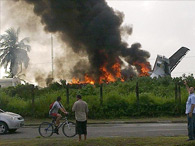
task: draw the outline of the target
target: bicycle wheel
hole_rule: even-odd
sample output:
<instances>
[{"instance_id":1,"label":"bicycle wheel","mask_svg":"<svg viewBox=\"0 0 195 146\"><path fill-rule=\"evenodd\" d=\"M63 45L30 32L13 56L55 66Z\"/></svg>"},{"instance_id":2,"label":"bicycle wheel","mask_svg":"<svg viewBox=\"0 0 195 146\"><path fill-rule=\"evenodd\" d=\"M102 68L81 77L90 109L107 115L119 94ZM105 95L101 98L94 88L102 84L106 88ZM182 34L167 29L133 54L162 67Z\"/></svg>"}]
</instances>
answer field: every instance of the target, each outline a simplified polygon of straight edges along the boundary
<instances>
[{"instance_id":1,"label":"bicycle wheel","mask_svg":"<svg viewBox=\"0 0 195 146\"><path fill-rule=\"evenodd\" d=\"M70 137L74 137L76 134L76 128L75 123L72 122L68 122L68 124L64 124L62 128L62 131L65 136Z\"/></svg>"},{"instance_id":2,"label":"bicycle wheel","mask_svg":"<svg viewBox=\"0 0 195 146\"><path fill-rule=\"evenodd\" d=\"M52 136L53 132L53 128L54 130L53 125L53 124L48 122L44 122L40 124L39 129L39 134L43 137L48 137Z\"/></svg>"}]
</instances>

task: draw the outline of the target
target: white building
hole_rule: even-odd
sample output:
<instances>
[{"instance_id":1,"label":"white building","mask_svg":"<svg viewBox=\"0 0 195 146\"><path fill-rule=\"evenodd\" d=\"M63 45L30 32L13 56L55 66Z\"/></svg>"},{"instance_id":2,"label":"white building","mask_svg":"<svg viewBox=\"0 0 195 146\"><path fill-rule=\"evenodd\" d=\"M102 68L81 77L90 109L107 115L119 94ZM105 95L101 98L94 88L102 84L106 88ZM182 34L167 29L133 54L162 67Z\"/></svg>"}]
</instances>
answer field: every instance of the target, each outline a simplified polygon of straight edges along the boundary
<instances>
[{"instance_id":1,"label":"white building","mask_svg":"<svg viewBox=\"0 0 195 146\"><path fill-rule=\"evenodd\" d=\"M21 84L21 80L19 78L13 77L15 78L10 78L0 79L0 85L3 89L3 87L15 86L19 84Z\"/></svg>"}]
</instances>

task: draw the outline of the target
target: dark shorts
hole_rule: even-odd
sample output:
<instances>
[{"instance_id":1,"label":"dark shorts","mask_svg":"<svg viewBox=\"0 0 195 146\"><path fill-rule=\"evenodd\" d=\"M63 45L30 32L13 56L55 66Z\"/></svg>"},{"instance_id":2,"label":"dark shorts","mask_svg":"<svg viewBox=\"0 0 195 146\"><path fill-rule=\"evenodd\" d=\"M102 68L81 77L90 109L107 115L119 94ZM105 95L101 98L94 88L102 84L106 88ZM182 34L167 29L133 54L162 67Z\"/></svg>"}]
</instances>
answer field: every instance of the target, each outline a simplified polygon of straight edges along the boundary
<instances>
[{"instance_id":1,"label":"dark shorts","mask_svg":"<svg viewBox=\"0 0 195 146\"><path fill-rule=\"evenodd\" d=\"M77 134L82 135L80 134L85 134L86 136L87 132L87 121L76 121L76 130Z\"/></svg>"},{"instance_id":2,"label":"dark shorts","mask_svg":"<svg viewBox=\"0 0 195 146\"><path fill-rule=\"evenodd\" d=\"M57 118L57 113L53 113L49 114L49 117L53 119L54 120L58 119Z\"/></svg>"}]
</instances>

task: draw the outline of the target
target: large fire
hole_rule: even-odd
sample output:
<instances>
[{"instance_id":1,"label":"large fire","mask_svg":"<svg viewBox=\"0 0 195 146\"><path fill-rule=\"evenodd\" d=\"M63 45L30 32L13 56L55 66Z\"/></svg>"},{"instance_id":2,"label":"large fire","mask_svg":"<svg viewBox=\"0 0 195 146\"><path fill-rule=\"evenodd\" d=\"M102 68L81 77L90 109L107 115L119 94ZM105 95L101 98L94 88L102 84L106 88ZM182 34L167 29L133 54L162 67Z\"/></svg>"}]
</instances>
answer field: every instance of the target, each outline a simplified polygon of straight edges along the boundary
<instances>
[{"instance_id":1,"label":"large fire","mask_svg":"<svg viewBox=\"0 0 195 146\"><path fill-rule=\"evenodd\" d=\"M95 81L87 75L85 75L85 80L83 81L81 81L77 78L73 78L70 84L93 84L91 85L95 84Z\"/></svg>"},{"instance_id":2,"label":"large fire","mask_svg":"<svg viewBox=\"0 0 195 146\"><path fill-rule=\"evenodd\" d=\"M101 68L100 66L100 71L102 75L99 78L99 83L102 84L100 83L105 83L114 82L119 79L123 82L124 80L121 74L121 67L120 63L116 62L118 63L115 63L112 67L112 72L114 73L109 72L107 68L106 67L107 63L105 63ZM148 73L150 70L150 64L148 63L144 64L144 63L135 62L134 64L135 66L139 66L140 68L140 72L139 76L149 76L149 73ZM95 84L95 80L93 78L86 74L85 76L85 80L83 81L82 81L77 78L73 78L70 84Z\"/></svg>"},{"instance_id":3,"label":"large fire","mask_svg":"<svg viewBox=\"0 0 195 146\"><path fill-rule=\"evenodd\" d=\"M121 67L119 63L115 63L112 67L112 69L115 75L114 75L110 72L108 71L106 67L107 63L105 64L101 67L100 66L100 70L102 74L99 79L99 83L105 83L114 82L118 79L120 79L121 81L125 81L124 80L121 76ZM95 80L88 75L86 73L85 78L85 79L86 80L82 81L77 78L73 78L70 84L95 84Z\"/></svg>"},{"instance_id":4,"label":"large fire","mask_svg":"<svg viewBox=\"0 0 195 146\"><path fill-rule=\"evenodd\" d=\"M149 62L145 63L143 63L135 62L134 64L135 66L139 66L140 67L140 71L139 76L149 76L149 71L151 71Z\"/></svg>"},{"instance_id":5,"label":"large fire","mask_svg":"<svg viewBox=\"0 0 195 146\"><path fill-rule=\"evenodd\" d=\"M120 81L124 81L124 80L121 76L121 67L119 63L115 63L112 67L112 69L115 74L115 76L106 69L106 64L102 67L100 69L102 73L102 76L100 76L99 83L103 83L104 82L108 83L110 82L114 82L118 79L122 80Z\"/></svg>"}]
</instances>

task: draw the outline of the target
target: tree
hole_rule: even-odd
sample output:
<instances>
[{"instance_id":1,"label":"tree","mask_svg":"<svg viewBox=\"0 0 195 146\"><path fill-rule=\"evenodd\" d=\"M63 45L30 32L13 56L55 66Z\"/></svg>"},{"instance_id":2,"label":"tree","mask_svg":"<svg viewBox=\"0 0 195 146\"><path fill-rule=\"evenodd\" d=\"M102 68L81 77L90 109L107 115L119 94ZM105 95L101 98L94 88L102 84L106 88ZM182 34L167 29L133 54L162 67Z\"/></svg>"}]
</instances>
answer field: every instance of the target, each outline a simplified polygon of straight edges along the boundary
<instances>
[{"instance_id":1,"label":"tree","mask_svg":"<svg viewBox=\"0 0 195 146\"><path fill-rule=\"evenodd\" d=\"M29 43L29 38L25 38L20 41L19 40L19 35L20 31L19 27L16 31L14 28L9 28L11 29L5 30L6 34L2 35L0 35L0 66L4 66L6 72L9 72L9 77L13 77L22 71L22 66L23 64L25 68L27 68L29 63L29 58L27 52L30 52L31 47L25 43ZM21 67L21 69L19 72L19 67Z\"/></svg>"}]
</instances>

